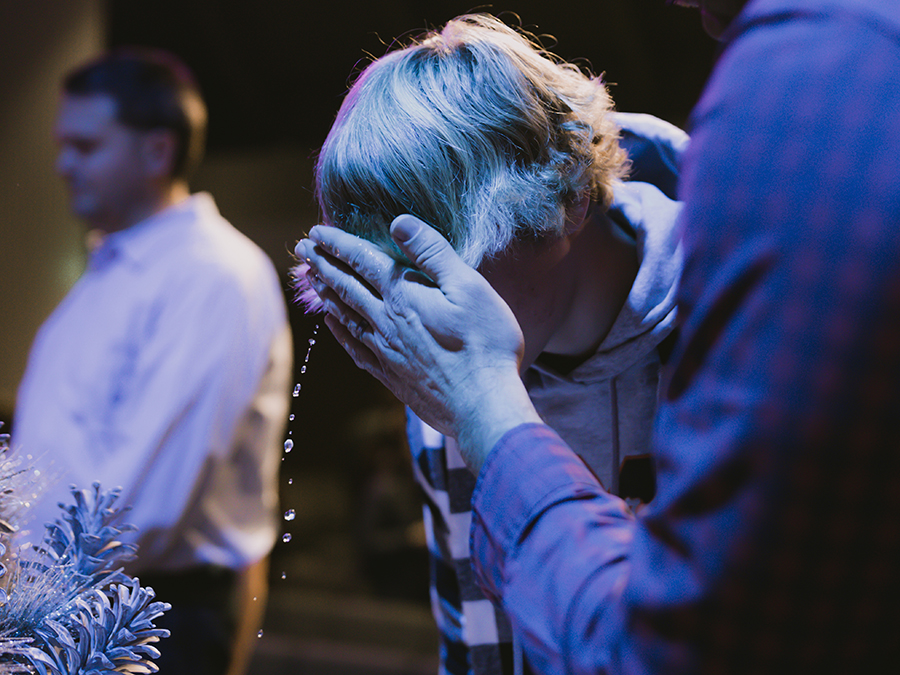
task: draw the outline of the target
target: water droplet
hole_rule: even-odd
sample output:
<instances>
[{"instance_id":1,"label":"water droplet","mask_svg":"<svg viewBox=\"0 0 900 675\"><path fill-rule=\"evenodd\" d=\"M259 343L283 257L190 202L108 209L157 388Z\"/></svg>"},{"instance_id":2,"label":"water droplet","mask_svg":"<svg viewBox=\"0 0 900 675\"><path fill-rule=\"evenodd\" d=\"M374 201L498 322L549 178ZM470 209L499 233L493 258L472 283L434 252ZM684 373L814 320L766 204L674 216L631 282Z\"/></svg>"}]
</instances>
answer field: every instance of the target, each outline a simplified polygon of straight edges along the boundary
<instances>
[{"instance_id":1,"label":"water droplet","mask_svg":"<svg viewBox=\"0 0 900 675\"><path fill-rule=\"evenodd\" d=\"M298 397L301 390L301 386L299 383L295 385L293 392L293 397Z\"/></svg>"},{"instance_id":2,"label":"water droplet","mask_svg":"<svg viewBox=\"0 0 900 675\"><path fill-rule=\"evenodd\" d=\"M290 414L289 419L289 421L293 421L295 419L295 415L294 414Z\"/></svg>"},{"instance_id":3,"label":"water droplet","mask_svg":"<svg viewBox=\"0 0 900 675\"><path fill-rule=\"evenodd\" d=\"M293 478L289 478L288 480L288 484L291 485L293 484Z\"/></svg>"},{"instance_id":4,"label":"water droplet","mask_svg":"<svg viewBox=\"0 0 900 675\"><path fill-rule=\"evenodd\" d=\"M292 535L289 533L285 533L282 537L282 542L287 543L291 541Z\"/></svg>"},{"instance_id":5,"label":"water droplet","mask_svg":"<svg viewBox=\"0 0 900 675\"><path fill-rule=\"evenodd\" d=\"M314 338L310 338L307 343L311 346L316 344L316 340Z\"/></svg>"},{"instance_id":6,"label":"water droplet","mask_svg":"<svg viewBox=\"0 0 900 675\"><path fill-rule=\"evenodd\" d=\"M305 365L303 365L300 370L301 374L305 373L307 369L307 366Z\"/></svg>"},{"instance_id":7,"label":"water droplet","mask_svg":"<svg viewBox=\"0 0 900 675\"><path fill-rule=\"evenodd\" d=\"M281 579L286 579L286 573L283 571L281 574Z\"/></svg>"},{"instance_id":8,"label":"water droplet","mask_svg":"<svg viewBox=\"0 0 900 675\"><path fill-rule=\"evenodd\" d=\"M296 515L296 513L294 509L288 509L284 514L284 519L287 521L291 521L295 519Z\"/></svg>"},{"instance_id":9,"label":"water droplet","mask_svg":"<svg viewBox=\"0 0 900 675\"><path fill-rule=\"evenodd\" d=\"M263 637L263 630L259 630L257 634L258 639Z\"/></svg>"},{"instance_id":10,"label":"water droplet","mask_svg":"<svg viewBox=\"0 0 900 675\"><path fill-rule=\"evenodd\" d=\"M254 602L258 601L257 600L257 596L254 596L253 599Z\"/></svg>"},{"instance_id":11,"label":"water droplet","mask_svg":"<svg viewBox=\"0 0 900 675\"><path fill-rule=\"evenodd\" d=\"M287 439L284 443L284 451L287 453L291 452L292 449L294 444L292 440L291 439Z\"/></svg>"}]
</instances>

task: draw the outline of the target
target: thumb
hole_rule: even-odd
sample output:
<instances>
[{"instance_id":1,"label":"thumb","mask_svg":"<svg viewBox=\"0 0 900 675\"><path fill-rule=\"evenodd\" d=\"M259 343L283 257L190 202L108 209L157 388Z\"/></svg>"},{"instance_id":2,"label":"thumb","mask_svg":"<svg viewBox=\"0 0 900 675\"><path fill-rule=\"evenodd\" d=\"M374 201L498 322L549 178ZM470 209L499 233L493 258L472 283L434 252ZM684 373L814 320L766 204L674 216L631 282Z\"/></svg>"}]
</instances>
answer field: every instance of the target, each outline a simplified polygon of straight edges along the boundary
<instances>
[{"instance_id":1,"label":"thumb","mask_svg":"<svg viewBox=\"0 0 900 675\"><path fill-rule=\"evenodd\" d=\"M413 215L405 214L395 218L390 227L391 234L398 246L414 265L418 269L427 275L440 286L443 280L459 273L463 267L467 272L471 269L463 261L444 237L436 230Z\"/></svg>"}]
</instances>

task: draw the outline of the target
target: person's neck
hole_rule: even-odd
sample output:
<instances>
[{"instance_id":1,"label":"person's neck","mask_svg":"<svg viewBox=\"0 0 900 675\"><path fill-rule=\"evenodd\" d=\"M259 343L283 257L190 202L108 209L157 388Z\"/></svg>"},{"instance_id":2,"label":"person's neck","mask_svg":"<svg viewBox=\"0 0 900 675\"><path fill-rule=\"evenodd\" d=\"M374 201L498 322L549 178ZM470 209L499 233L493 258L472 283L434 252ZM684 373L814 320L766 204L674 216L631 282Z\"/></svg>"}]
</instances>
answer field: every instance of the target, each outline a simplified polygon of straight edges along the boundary
<instances>
[{"instance_id":1,"label":"person's neck","mask_svg":"<svg viewBox=\"0 0 900 675\"><path fill-rule=\"evenodd\" d=\"M127 229L179 203L190 196L188 185L182 181L172 181L156 190L152 190L142 199L135 202L132 206L123 216L119 222L98 225L98 228L106 232L106 234Z\"/></svg>"},{"instance_id":2,"label":"person's neck","mask_svg":"<svg viewBox=\"0 0 900 675\"><path fill-rule=\"evenodd\" d=\"M592 355L609 333L628 297L639 267L636 244L631 234L626 232L600 209L591 207L584 225L573 237L565 264L574 266L574 282L568 309L544 349L544 354L559 355L577 363Z\"/></svg>"}]
</instances>

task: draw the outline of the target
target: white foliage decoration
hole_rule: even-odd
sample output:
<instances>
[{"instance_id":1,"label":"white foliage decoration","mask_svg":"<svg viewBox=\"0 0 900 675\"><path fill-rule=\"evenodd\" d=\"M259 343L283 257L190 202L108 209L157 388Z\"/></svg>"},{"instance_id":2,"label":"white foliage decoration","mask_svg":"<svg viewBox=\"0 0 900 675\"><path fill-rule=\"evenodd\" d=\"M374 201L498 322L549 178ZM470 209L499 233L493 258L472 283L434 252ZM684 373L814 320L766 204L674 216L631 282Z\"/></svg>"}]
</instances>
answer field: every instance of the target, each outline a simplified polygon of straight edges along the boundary
<instances>
[{"instance_id":1,"label":"white foliage decoration","mask_svg":"<svg viewBox=\"0 0 900 675\"><path fill-rule=\"evenodd\" d=\"M154 620L171 607L166 603L154 601L153 589L141 587L138 581L122 572L122 564L134 556L135 546L119 541L122 532L135 529L128 525L113 525L119 490L102 491L99 483L82 490L72 488L74 504L60 504L61 514L54 524L48 525L40 544L23 549L15 539L27 511L29 500L41 486L42 477L9 449L9 436L0 434L0 675L22 674L53 675L102 675L111 673L152 674L159 670L153 660L160 655L155 645L169 631L155 627Z\"/></svg>"}]
</instances>

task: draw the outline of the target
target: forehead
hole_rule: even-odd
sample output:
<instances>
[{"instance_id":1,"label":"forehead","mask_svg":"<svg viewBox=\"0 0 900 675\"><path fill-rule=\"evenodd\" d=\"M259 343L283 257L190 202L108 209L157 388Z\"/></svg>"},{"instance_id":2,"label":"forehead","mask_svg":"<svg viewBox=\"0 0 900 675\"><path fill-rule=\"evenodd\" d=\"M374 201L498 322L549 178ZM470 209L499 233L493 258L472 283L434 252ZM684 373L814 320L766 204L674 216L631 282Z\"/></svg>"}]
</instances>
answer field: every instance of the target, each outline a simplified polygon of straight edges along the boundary
<instances>
[{"instance_id":1,"label":"forehead","mask_svg":"<svg viewBox=\"0 0 900 675\"><path fill-rule=\"evenodd\" d=\"M81 96L64 94L61 99L55 127L56 135L61 139L69 137L76 137L99 136L115 129L125 129L116 119L117 105L114 99L107 95L93 95Z\"/></svg>"}]
</instances>

